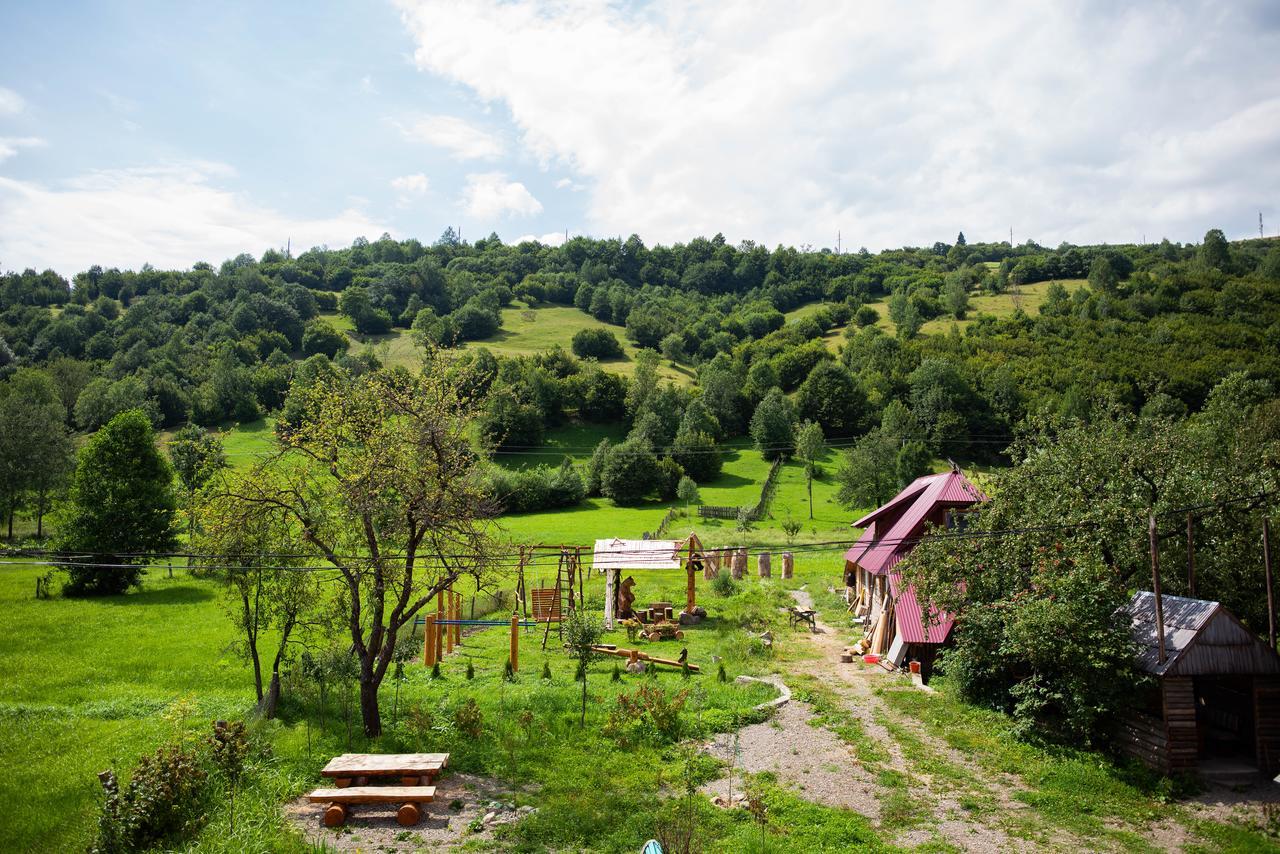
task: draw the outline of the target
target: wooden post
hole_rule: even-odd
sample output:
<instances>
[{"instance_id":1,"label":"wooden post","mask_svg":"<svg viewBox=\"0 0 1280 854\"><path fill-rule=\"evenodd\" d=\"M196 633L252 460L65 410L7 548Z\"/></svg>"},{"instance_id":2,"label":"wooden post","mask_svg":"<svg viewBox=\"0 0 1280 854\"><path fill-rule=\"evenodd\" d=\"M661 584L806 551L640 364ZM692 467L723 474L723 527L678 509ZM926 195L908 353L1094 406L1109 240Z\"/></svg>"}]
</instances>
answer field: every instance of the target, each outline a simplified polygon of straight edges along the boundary
<instances>
[{"instance_id":1,"label":"wooden post","mask_svg":"<svg viewBox=\"0 0 1280 854\"><path fill-rule=\"evenodd\" d=\"M1269 639L1272 649L1276 649L1276 616L1274 603L1269 544L1269 519L1264 515L1262 522L1263 554L1267 600L1269 631Z\"/></svg>"},{"instance_id":2,"label":"wooden post","mask_svg":"<svg viewBox=\"0 0 1280 854\"><path fill-rule=\"evenodd\" d=\"M445 650L446 654L452 654L454 645L454 630L456 626L452 625L452 621L456 618L454 614L455 606L455 601L453 592L450 590L445 591L446 611L446 620L451 623L445 627Z\"/></svg>"},{"instance_id":3,"label":"wooden post","mask_svg":"<svg viewBox=\"0 0 1280 854\"><path fill-rule=\"evenodd\" d=\"M435 615L431 614L425 615L424 632L424 666L430 667L436 662L435 653Z\"/></svg>"},{"instance_id":4,"label":"wooden post","mask_svg":"<svg viewBox=\"0 0 1280 854\"><path fill-rule=\"evenodd\" d=\"M793 578L794 570L794 557L792 552L785 552L781 554L782 562L782 577L784 580Z\"/></svg>"},{"instance_id":5,"label":"wooden post","mask_svg":"<svg viewBox=\"0 0 1280 854\"><path fill-rule=\"evenodd\" d=\"M1156 517L1152 512L1149 516L1149 541L1152 575L1156 629L1158 648L1158 660L1161 665L1166 661L1167 656L1165 646L1162 597L1159 570L1158 539Z\"/></svg>"},{"instance_id":6,"label":"wooden post","mask_svg":"<svg viewBox=\"0 0 1280 854\"><path fill-rule=\"evenodd\" d=\"M518 615L513 614L511 618L510 637L510 659L513 672L517 672L519 667L518 654L519 619Z\"/></svg>"},{"instance_id":7,"label":"wooden post","mask_svg":"<svg viewBox=\"0 0 1280 854\"><path fill-rule=\"evenodd\" d=\"M771 578L771 555L767 552L761 552L758 556L758 574L760 578Z\"/></svg>"},{"instance_id":8,"label":"wooden post","mask_svg":"<svg viewBox=\"0 0 1280 854\"><path fill-rule=\"evenodd\" d=\"M1188 572L1188 589L1190 597L1196 598L1195 557L1193 535L1193 516L1189 512L1186 517L1187 554Z\"/></svg>"}]
</instances>

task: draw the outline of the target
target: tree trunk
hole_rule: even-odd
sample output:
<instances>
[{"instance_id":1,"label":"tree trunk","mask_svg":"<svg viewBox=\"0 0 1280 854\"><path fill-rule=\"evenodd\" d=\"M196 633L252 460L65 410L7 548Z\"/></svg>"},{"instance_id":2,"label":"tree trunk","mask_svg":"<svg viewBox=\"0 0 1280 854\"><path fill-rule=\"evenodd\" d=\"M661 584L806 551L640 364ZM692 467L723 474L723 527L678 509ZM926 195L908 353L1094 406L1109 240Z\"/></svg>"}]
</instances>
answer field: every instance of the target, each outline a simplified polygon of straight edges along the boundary
<instances>
[{"instance_id":1,"label":"tree trunk","mask_svg":"<svg viewBox=\"0 0 1280 854\"><path fill-rule=\"evenodd\" d=\"M259 703L259 711L267 720L276 718L281 689L281 681L279 671L274 670L265 696Z\"/></svg>"},{"instance_id":2,"label":"tree trunk","mask_svg":"<svg viewBox=\"0 0 1280 854\"><path fill-rule=\"evenodd\" d=\"M9 509L8 518L8 533L7 537L9 541L13 541L14 515L16 513L12 504Z\"/></svg>"},{"instance_id":3,"label":"tree trunk","mask_svg":"<svg viewBox=\"0 0 1280 854\"><path fill-rule=\"evenodd\" d=\"M382 727L378 699L378 684L374 679L372 673L362 673L360 684L360 705L365 734L369 737L379 737L382 733Z\"/></svg>"},{"instance_id":4,"label":"tree trunk","mask_svg":"<svg viewBox=\"0 0 1280 854\"><path fill-rule=\"evenodd\" d=\"M814 517L812 490L812 472L810 471L807 478L809 509L809 517L811 521Z\"/></svg>"}]
</instances>

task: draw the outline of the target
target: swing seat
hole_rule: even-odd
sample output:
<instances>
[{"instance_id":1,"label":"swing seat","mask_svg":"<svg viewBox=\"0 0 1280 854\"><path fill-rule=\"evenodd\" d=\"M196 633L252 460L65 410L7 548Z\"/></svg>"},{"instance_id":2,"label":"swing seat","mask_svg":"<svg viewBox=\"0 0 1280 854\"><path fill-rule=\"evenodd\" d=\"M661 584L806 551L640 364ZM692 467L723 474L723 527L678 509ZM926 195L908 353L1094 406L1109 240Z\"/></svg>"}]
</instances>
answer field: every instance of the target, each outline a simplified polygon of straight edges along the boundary
<instances>
[{"instance_id":1,"label":"swing seat","mask_svg":"<svg viewBox=\"0 0 1280 854\"><path fill-rule=\"evenodd\" d=\"M561 599L559 590L555 588L535 588L530 590L530 597L532 613L532 619L536 622L560 622L562 618L561 611Z\"/></svg>"}]
</instances>

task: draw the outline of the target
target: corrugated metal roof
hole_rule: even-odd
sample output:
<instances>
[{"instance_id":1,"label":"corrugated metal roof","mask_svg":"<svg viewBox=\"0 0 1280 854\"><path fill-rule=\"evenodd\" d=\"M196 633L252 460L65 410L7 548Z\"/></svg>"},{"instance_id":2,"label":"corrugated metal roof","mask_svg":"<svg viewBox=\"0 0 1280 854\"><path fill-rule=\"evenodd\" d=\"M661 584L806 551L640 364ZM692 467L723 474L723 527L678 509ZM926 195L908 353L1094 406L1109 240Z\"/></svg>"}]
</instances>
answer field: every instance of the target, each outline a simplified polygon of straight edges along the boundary
<instances>
[{"instance_id":1,"label":"corrugated metal roof","mask_svg":"<svg viewBox=\"0 0 1280 854\"><path fill-rule=\"evenodd\" d=\"M897 631L907 643L919 643L940 644L945 642L954 624L954 617L949 613L930 607L929 612L929 622L926 628L914 586L908 585L902 590L903 580L897 571L889 574L890 591L895 603L895 617L897 624Z\"/></svg>"},{"instance_id":2,"label":"corrugated metal roof","mask_svg":"<svg viewBox=\"0 0 1280 854\"><path fill-rule=\"evenodd\" d=\"M1280 673L1280 657L1218 602L1167 595L1161 597L1163 613L1165 661L1160 663L1155 614L1155 596L1147 590L1136 593L1127 608L1130 615L1132 636L1138 646L1137 663L1141 670L1156 675L1191 676L1195 675Z\"/></svg>"},{"instance_id":3,"label":"corrugated metal roof","mask_svg":"<svg viewBox=\"0 0 1280 854\"><path fill-rule=\"evenodd\" d=\"M596 570L615 569L625 570L638 569L677 569L682 566L678 552L680 541L670 540L627 540L614 538L595 540L593 565Z\"/></svg>"},{"instance_id":4,"label":"corrugated metal roof","mask_svg":"<svg viewBox=\"0 0 1280 854\"><path fill-rule=\"evenodd\" d=\"M846 552L845 559L875 574L886 574L911 551L930 513L940 505L961 507L984 501L988 498L957 470L918 478L882 507L853 523L854 528L868 526L855 545ZM882 524L892 518L895 510L901 514L884 531L880 530Z\"/></svg>"}]
</instances>

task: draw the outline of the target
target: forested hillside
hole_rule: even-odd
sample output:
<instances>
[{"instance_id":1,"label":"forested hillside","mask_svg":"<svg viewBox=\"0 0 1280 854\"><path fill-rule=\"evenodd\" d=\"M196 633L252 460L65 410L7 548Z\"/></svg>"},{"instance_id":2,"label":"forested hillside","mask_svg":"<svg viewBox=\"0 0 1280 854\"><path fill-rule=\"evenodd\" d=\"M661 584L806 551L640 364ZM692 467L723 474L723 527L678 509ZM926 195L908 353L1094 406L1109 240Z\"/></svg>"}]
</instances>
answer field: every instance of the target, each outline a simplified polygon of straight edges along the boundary
<instances>
[{"instance_id":1,"label":"forested hillside","mask_svg":"<svg viewBox=\"0 0 1280 854\"><path fill-rule=\"evenodd\" d=\"M379 364L379 350L355 342L395 341L404 353L425 345L455 348L485 403L480 432L492 446L510 451L541 445L546 431L571 419L636 426L656 456L635 500L652 489L671 496L684 472L701 481L719 471L712 445L747 432L774 387L783 395L763 407L785 419L816 421L830 444L848 444L872 431L922 455L996 460L1028 413L1083 414L1099 400L1147 415L1181 416L1199 409L1218 380L1238 370L1275 385L1280 378L1280 246L1266 239L1229 243L1214 229L1200 245L1159 244L1081 247L966 243L849 254L728 243L721 237L647 248L640 240L574 238L562 246L505 245L495 236L467 244L448 231L432 245L383 238L342 249L315 248L293 257L274 250L183 270L90 268L69 281L50 271L9 273L0 278L0 371L6 424L28 426L6 433L5 507L44 505L53 477L32 462L53 458L17 436L95 430L119 412L140 406L159 428L251 421L266 413L287 413L288 389L323 372L330 359L358 374ZM531 329L550 306L563 306L535 354L504 354L503 313ZM792 434L762 418L756 444L790 446ZM1020 293L1037 284L1039 312L1024 312ZM602 458L586 477L586 490L598 489ZM974 313L977 302L1004 307L998 314ZM576 311L583 324L565 323L564 311ZM558 503L541 495L524 505Z\"/></svg>"}]
</instances>

